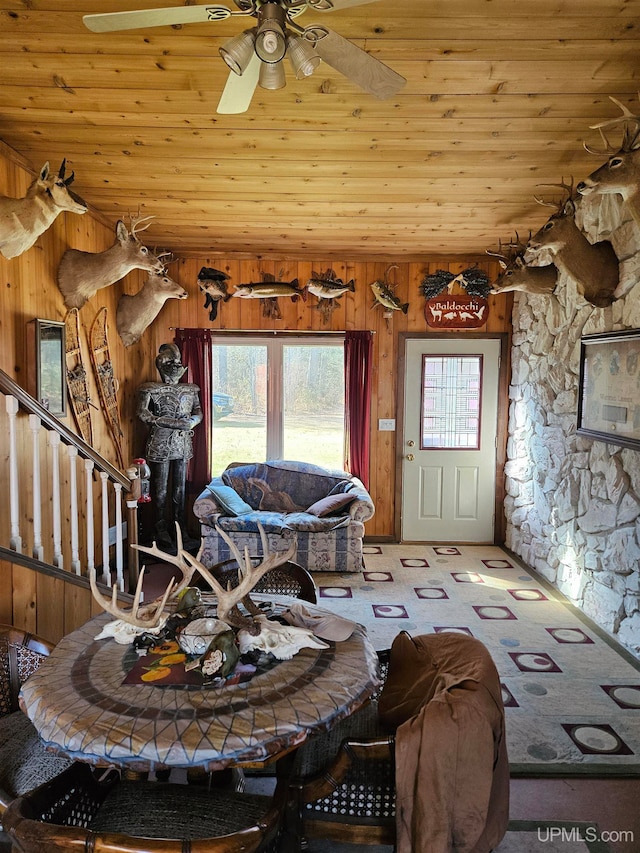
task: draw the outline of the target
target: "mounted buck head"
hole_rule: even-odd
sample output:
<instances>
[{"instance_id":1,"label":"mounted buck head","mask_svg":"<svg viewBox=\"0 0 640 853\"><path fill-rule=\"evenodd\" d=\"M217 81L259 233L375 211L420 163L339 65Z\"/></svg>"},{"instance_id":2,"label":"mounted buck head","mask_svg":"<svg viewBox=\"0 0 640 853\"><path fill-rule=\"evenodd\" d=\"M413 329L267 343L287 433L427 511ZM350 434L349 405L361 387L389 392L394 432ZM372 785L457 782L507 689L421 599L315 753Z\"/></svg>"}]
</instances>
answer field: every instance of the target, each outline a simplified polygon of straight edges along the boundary
<instances>
[{"instance_id":1,"label":"mounted buck head","mask_svg":"<svg viewBox=\"0 0 640 853\"><path fill-rule=\"evenodd\" d=\"M0 252L9 259L20 255L33 246L40 234L47 230L59 214L65 211L82 214L87 211L87 204L68 188L74 179L74 173L65 179L66 160L63 160L57 175L50 174L48 162L43 166L38 176L31 184L24 198L18 199L7 197L0 197Z\"/></svg>"},{"instance_id":2,"label":"mounted buck head","mask_svg":"<svg viewBox=\"0 0 640 853\"><path fill-rule=\"evenodd\" d=\"M587 151L602 156L608 156L607 162L578 184L576 189L583 196L619 193L627 204L635 220L640 224L640 117L636 116L615 98L610 98L622 111L622 115L610 120L599 123L590 127L599 130L604 144L604 149L599 151L584 145ZM619 148L610 144L605 133L605 128L617 126L622 124L624 128L623 138Z\"/></svg>"},{"instance_id":3,"label":"mounted buck head","mask_svg":"<svg viewBox=\"0 0 640 853\"><path fill-rule=\"evenodd\" d=\"M155 319L168 299L186 299L189 295L184 288L168 276L164 267L162 273L150 272L146 282L140 291L133 295L123 294L119 299L116 315L116 324L117 330L125 346L129 346L139 341L143 333Z\"/></svg>"},{"instance_id":4,"label":"mounted buck head","mask_svg":"<svg viewBox=\"0 0 640 853\"><path fill-rule=\"evenodd\" d=\"M130 217L130 231L120 219L116 225L116 242L111 248L99 253L91 253L73 249L67 250L62 257L57 274L58 285L64 297L65 304L69 307L81 308L98 290L111 285L121 279L134 269L146 270L150 272L161 273L164 269L163 261L154 255L140 240L136 233L149 227L152 216L141 217Z\"/></svg>"},{"instance_id":5,"label":"mounted buck head","mask_svg":"<svg viewBox=\"0 0 640 853\"><path fill-rule=\"evenodd\" d=\"M546 186L561 187L567 195L559 202L547 202L536 196L536 201L541 204L553 207L556 211L535 235L528 241L527 252L534 255L546 249L552 254L556 267L574 280L579 294L596 307L608 307L615 299L614 293L619 283L618 259L610 242L604 241L591 244L575 222L575 205L572 197L573 187L564 183Z\"/></svg>"},{"instance_id":6,"label":"mounted buck head","mask_svg":"<svg viewBox=\"0 0 640 853\"><path fill-rule=\"evenodd\" d=\"M487 249L487 254L497 258L502 271L494 283L490 292L496 294L506 292L517 291L535 294L552 294L556 287L558 271L554 264L538 267L525 265L524 254L528 246L520 242L517 232L515 242L509 243L504 247L508 254L503 254L503 247L500 241L498 254Z\"/></svg>"}]
</instances>

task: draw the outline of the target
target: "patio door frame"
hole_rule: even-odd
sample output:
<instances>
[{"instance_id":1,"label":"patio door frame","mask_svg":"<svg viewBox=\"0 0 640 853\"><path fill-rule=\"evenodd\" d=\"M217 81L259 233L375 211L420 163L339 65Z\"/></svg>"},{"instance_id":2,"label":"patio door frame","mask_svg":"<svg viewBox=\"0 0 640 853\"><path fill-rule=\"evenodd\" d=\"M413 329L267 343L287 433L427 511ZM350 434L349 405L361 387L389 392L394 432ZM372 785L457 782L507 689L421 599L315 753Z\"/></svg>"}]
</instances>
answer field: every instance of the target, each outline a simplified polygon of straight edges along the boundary
<instances>
[{"instance_id":1,"label":"patio door frame","mask_svg":"<svg viewBox=\"0 0 640 853\"><path fill-rule=\"evenodd\" d=\"M401 332L398 336L398 368L397 379L395 496L394 537L397 542L401 542L401 522L403 479L403 459L406 451L404 430L406 353L408 340L450 340L491 339L500 341L500 362L498 384L498 412L496 432L495 520L494 531L494 544L504 545L506 523L503 506L506 493L505 489L504 470L508 432L509 394L509 385L511 373L510 354L510 335L506 333L478 333L472 332L423 334L410 332Z\"/></svg>"}]
</instances>

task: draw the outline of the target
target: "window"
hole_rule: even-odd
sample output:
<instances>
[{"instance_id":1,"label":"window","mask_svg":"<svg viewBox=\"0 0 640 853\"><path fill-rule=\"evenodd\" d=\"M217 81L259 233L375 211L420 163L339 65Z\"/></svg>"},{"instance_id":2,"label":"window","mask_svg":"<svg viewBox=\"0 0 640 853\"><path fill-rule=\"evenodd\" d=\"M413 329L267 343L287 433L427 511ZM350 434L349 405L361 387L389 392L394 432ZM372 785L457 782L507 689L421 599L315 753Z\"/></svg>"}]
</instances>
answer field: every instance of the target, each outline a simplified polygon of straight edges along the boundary
<instances>
[{"instance_id":1,"label":"window","mask_svg":"<svg viewBox=\"0 0 640 853\"><path fill-rule=\"evenodd\" d=\"M432 355L425 355L423 359L422 380L422 414L421 449L480 449L480 412L482 361L482 355Z\"/></svg>"},{"instance_id":2,"label":"window","mask_svg":"<svg viewBox=\"0 0 640 853\"><path fill-rule=\"evenodd\" d=\"M251 337L214 339L212 348L213 406L211 451L213 476L218 476L230 462L255 462L273 458L295 459L314 463L324 467L342 469L344 464L344 346L341 338L298 338L283 335L275 338Z\"/></svg>"}]
</instances>

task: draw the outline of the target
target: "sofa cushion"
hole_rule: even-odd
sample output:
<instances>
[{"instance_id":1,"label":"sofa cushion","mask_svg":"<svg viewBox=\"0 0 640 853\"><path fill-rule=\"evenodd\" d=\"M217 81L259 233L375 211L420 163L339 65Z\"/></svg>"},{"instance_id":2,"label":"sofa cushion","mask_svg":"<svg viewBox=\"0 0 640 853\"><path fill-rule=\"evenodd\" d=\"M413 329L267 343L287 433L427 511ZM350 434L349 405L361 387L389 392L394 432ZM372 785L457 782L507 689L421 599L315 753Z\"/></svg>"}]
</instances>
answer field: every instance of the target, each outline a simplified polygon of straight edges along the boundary
<instances>
[{"instance_id":1,"label":"sofa cushion","mask_svg":"<svg viewBox=\"0 0 640 853\"><path fill-rule=\"evenodd\" d=\"M215 478L205 487L214 497L221 510L228 516L238 516L252 511L253 508L241 498L233 488L223 483L220 478Z\"/></svg>"},{"instance_id":2,"label":"sofa cushion","mask_svg":"<svg viewBox=\"0 0 640 853\"><path fill-rule=\"evenodd\" d=\"M237 466L226 469L222 475L223 482L234 488L241 497L255 509L284 512L293 512L304 509L331 492L338 484L349 483L348 475L343 472L330 472L310 463L273 460L269 462ZM339 491L345 491L343 485Z\"/></svg>"},{"instance_id":3,"label":"sofa cushion","mask_svg":"<svg viewBox=\"0 0 640 853\"><path fill-rule=\"evenodd\" d=\"M280 534L290 529L288 526L285 513L267 512L257 510L253 510L238 516L221 516L217 518L216 523L224 532L247 532L256 533L259 531L258 524L261 525L266 533L276 533Z\"/></svg>"},{"instance_id":4,"label":"sofa cushion","mask_svg":"<svg viewBox=\"0 0 640 853\"><path fill-rule=\"evenodd\" d=\"M341 510L345 510L348 505L358 498L355 493L341 493L328 495L315 502L307 509L307 513L320 517L322 517L339 512Z\"/></svg>"}]
</instances>

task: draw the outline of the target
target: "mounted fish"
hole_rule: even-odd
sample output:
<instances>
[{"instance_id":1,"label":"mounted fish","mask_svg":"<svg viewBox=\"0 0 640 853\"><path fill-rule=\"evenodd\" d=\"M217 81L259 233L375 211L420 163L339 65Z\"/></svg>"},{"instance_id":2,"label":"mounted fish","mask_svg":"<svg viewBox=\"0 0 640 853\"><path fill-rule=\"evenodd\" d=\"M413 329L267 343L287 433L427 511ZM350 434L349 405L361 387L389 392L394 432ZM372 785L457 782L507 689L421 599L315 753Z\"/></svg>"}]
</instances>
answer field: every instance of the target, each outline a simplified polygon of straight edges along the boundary
<instances>
[{"instance_id":1,"label":"mounted fish","mask_svg":"<svg viewBox=\"0 0 640 853\"><path fill-rule=\"evenodd\" d=\"M294 302L300 297L306 302L306 290L298 288L298 278L294 279L290 282L278 281L271 273L263 273L263 281L259 283L252 283L237 285L233 297L263 300L263 317L271 319L282 319L278 303L278 298L283 297L291 298Z\"/></svg>"},{"instance_id":2,"label":"mounted fish","mask_svg":"<svg viewBox=\"0 0 640 853\"><path fill-rule=\"evenodd\" d=\"M306 289L318 298L319 302L316 308L321 312L324 322L327 323L333 310L338 307L336 300L346 292L355 292L355 282L354 278L345 284L343 280L336 276L335 272L331 269L327 269L325 273L319 274L312 270L312 277L307 281Z\"/></svg>"},{"instance_id":3,"label":"mounted fish","mask_svg":"<svg viewBox=\"0 0 640 853\"><path fill-rule=\"evenodd\" d=\"M374 297L374 302L372 307L381 306L384 308L383 316L387 322L387 326L389 329L389 321L393 315L393 311L401 311L406 315L409 307L409 303L401 303L394 293L394 286L389 283L388 277L391 270L398 268L395 264L388 267L384 275L384 281L377 280L370 284Z\"/></svg>"},{"instance_id":4,"label":"mounted fish","mask_svg":"<svg viewBox=\"0 0 640 853\"><path fill-rule=\"evenodd\" d=\"M209 318L212 322L217 318L219 301L228 301L232 295L228 293L226 281L231 277L223 272L214 268L202 267L198 275L198 283L200 291L205 294L205 301L204 308L209 310Z\"/></svg>"},{"instance_id":5,"label":"mounted fish","mask_svg":"<svg viewBox=\"0 0 640 853\"><path fill-rule=\"evenodd\" d=\"M74 173L65 179L66 159L63 160L57 175L50 174L49 163L45 163L37 177L30 185L25 196L20 199L0 196L0 251L5 258L9 259L19 256L32 247L40 235L49 228L60 213L67 211L83 215L87 210L87 204L68 188L74 179Z\"/></svg>"}]
</instances>

